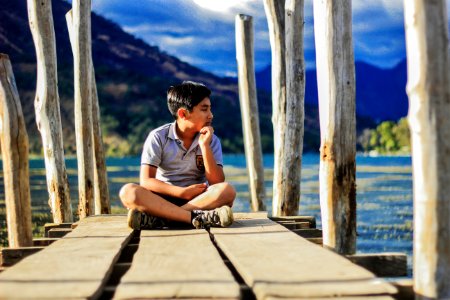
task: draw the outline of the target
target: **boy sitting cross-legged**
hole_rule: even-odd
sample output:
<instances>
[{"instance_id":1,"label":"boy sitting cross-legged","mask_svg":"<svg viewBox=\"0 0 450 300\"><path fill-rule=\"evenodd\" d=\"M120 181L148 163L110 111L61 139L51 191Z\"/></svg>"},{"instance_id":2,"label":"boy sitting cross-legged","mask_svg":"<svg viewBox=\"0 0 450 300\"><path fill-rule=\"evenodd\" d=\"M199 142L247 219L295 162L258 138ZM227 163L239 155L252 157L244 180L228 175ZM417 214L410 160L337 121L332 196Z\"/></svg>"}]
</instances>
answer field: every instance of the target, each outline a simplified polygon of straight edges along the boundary
<instances>
[{"instance_id":1,"label":"boy sitting cross-legged","mask_svg":"<svg viewBox=\"0 0 450 300\"><path fill-rule=\"evenodd\" d=\"M214 133L212 125L213 115L211 111L210 90L202 84L193 82L185 82L169 88L167 96L169 110L176 120L151 131L145 142L141 159L140 176L140 185L129 183L121 188L119 195L122 202L129 210L128 217L128 225L134 229L156 229L166 226L166 221L174 221L192 224L195 228L224 227L231 225L233 221L233 215L231 209L236 194L234 188L226 182L222 166L222 153L220 141Z\"/></svg>"}]
</instances>

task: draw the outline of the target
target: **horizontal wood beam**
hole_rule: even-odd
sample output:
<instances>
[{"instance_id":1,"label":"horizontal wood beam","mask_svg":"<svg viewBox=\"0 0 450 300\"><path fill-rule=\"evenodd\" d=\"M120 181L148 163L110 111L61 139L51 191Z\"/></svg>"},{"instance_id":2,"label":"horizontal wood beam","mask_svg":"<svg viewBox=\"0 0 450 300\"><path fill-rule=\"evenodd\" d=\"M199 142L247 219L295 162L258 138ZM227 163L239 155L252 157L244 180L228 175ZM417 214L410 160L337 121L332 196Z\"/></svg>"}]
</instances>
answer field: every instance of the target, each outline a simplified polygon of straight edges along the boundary
<instances>
[{"instance_id":1,"label":"horizontal wood beam","mask_svg":"<svg viewBox=\"0 0 450 300\"><path fill-rule=\"evenodd\" d=\"M17 248L1 248L0 251L0 266L4 266L9 267L17 263L23 259L24 258L40 251L41 250L45 248L43 247L19 247Z\"/></svg>"},{"instance_id":2,"label":"horizontal wood beam","mask_svg":"<svg viewBox=\"0 0 450 300\"><path fill-rule=\"evenodd\" d=\"M304 229L298 229L290 230L302 237L307 238L322 238L322 230L315 228L308 228Z\"/></svg>"},{"instance_id":3,"label":"horizontal wood beam","mask_svg":"<svg viewBox=\"0 0 450 300\"><path fill-rule=\"evenodd\" d=\"M404 279L400 280L397 280L390 282L393 286L397 288L398 291L396 296L394 297L397 299L414 299L415 295L413 285L413 280L411 279Z\"/></svg>"},{"instance_id":4,"label":"horizontal wood beam","mask_svg":"<svg viewBox=\"0 0 450 300\"><path fill-rule=\"evenodd\" d=\"M309 228L316 228L316 220L314 216L273 216L269 218L271 220L281 224L283 222L306 222L310 223Z\"/></svg>"},{"instance_id":5,"label":"horizontal wood beam","mask_svg":"<svg viewBox=\"0 0 450 300\"><path fill-rule=\"evenodd\" d=\"M377 276L382 277L386 277L407 276L407 255L403 253L370 253L368 254L362 254L348 255L346 256L349 260L358 265L365 268L373 273Z\"/></svg>"},{"instance_id":6,"label":"horizontal wood beam","mask_svg":"<svg viewBox=\"0 0 450 300\"><path fill-rule=\"evenodd\" d=\"M50 238L46 237L48 238L34 238L33 241L33 246L38 247L42 247L47 246L58 240L58 238Z\"/></svg>"},{"instance_id":7,"label":"horizontal wood beam","mask_svg":"<svg viewBox=\"0 0 450 300\"><path fill-rule=\"evenodd\" d=\"M53 228L48 231L48 237L51 238L61 238L65 236L67 234L73 231L69 228Z\"/></svg>"},{"instance_id":8,"label":"horizontal wood beam","mask_svg":"<svg viewBox=\"0 0 450 300\"><path fill-rule=\"evenodd\" d=\"M306 238L307 241L308 239L308 241L318 245L323 246L323 238L321 237L317 237L315 238Z\"/></svg>"},{"instance_id":9,"label":"horizontal wood beam","mask_svg":"<svg viewBox=\"0 0 450 300\"><path fill-rule=\"evenodd\" d=\"M44 236L47 237L48 237L48 231L54 228L72 228L72 224L75 224L73 223L47 223L45 224L44 225Z\"/></svg>"},{"instance_id":10,"label":"horizontal wood beam","mask_svg":"<svg viewBox=\"0 0 450 300\"><path fill-rule=\"evenodd\" d=\"M310 227L310 223L308 222L289 221L288 221L279 221L277 223L291 230L302 229L309 229Z\"/></svg>"}]
</instances>

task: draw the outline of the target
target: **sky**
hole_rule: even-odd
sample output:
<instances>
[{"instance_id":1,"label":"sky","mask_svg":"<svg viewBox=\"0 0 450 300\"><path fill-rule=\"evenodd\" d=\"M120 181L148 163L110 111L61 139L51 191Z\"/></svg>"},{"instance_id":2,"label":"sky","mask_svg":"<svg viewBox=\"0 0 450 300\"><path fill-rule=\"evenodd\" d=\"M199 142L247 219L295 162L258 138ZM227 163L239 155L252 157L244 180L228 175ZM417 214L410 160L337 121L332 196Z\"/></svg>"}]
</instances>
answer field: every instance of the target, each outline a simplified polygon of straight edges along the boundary
<instances>
[{"instance_id":1,"label":"sky","mask_svg":"<svg viewBox=\"0 0 450 300\"><path fill-rule=\"evenodd\" d=\"M257 72L270 64L271 54L267 22L262 0L133 0L129 1L117 0L92 0L93 11L117 23L127 32L142 39L150 45L157 46L163 51L195 66L220 76L236 76L235 41L235 16L241 13L253 16L254 32L255 67ZM352 0L353 21L352 25L355 60L364 61L382 68L392 67L406 57L403 12L403 0ZM307 70L315 67L313 0L305 0L304 52Z\"/></svg>"}]
</instances>

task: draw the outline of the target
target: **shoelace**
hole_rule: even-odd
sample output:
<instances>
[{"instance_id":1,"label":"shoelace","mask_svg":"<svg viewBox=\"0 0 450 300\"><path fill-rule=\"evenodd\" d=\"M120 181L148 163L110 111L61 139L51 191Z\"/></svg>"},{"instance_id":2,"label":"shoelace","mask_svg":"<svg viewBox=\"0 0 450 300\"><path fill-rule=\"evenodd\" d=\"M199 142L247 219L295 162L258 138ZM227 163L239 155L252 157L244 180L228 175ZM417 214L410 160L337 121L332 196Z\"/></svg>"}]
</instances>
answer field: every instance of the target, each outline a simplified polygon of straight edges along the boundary
<instances>
[{"instance_id":1,"label":"shoelace","mask_svg":"<svg viewBox=\"0 0 450 300\"><path fill-rule=\"evenodd\" d=\"M214 210L212 211L203 212L203 217L204 223L208 224L208 225L212 224L216 225L220 225L220 218L216 211Z\"/></svg>"},{"instance_id":2,"label":"shoelace","mask_svg":"<svg viewBox=\"0 0 450 300\"><path fill-rule=\"evenodd\" d=\"M141 228L146 227L148 227L152 225L153 221L152 218L153 220L152 216L149 215L145 213L141 213L141 225L140 223Z\"/></svg>"}]
</instances>

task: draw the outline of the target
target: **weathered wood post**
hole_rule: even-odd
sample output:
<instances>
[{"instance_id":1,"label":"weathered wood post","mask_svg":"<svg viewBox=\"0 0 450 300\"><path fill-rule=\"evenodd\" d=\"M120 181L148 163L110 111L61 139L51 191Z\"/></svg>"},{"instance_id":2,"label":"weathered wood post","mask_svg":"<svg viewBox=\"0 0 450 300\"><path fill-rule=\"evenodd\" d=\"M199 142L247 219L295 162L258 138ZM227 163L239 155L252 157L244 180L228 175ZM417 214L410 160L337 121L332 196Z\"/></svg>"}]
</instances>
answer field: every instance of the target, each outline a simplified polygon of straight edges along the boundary
<instances>
[{"instance_id":1,"label":"weathered wood post","mask_svg":"<svg viewBox=\"0 0 450 300\"><path fill-rule=\"evenodd\" d=\"M273 210L275 215L297 215L299 207L302 153L303 149L304 121L305 74L303 44L304 6L304 0L286 0L285 5L285 31L286 53L286 128L284 150L284 158L280 163L280 167L282 182L279 193L280 197L274 198L273 205Z\"/></svg>"},{"instance_id":2,"label":"weathered wood post","mask_svg":"<svg viewBox=\"0 0 450 300\"><path fill-rule=\"evenodd\" d=\"M404 4L408 74L407 92L409 97L409 110L408 119L411 133L412 149L414 209L414 289L417 299L450 299L450 190L450 73L450 62L448 50L448 25L446 5L446 1L405 0Z\"/></svg>"},{"instance_id":3,"label":"weathered wood post","mask_svg":"<svg viewBox=\"0 0 450 300\"><path fill-rule=\"evenodd\" d=\"M95 163L94 166L94 188L95 210L95 214L110 214L111 212L109 193L107 172L104 148L103 143L101 127L99 103L95 77L95 73L93 64L91 61L92 71L92 112L93 132L94 154Z\"/></svg>"},{"instance_id":4,"label":"weathered wood post","mask_svg":"<svg viewBox=\"0 0 450 300\"><path fill-rule=\"evenodd\" d=\"M314 17L316 57L321 137L320 162L320 198L323 233L323 244L342 254L354 254L356 246L356 189L355 180L356 166L355 162L356 150L355 82L354 59L352 42L351 9L351 0L315 0L314 5Z\"/></svg>"},{"instance_id":5,"label":"weathered wood post","mask_svg":"<svg viewBox=\"0 0 450 300\"><path fill-rule=\"evenodd\" d=\"M91 45L91 0L73 0L73 32L74 78L75 110L75 125L78 167L79 201L79 214L81 218L94 214L94 176L92 126L92 100L91 96L92 92L92 68L91 64L92 60Z\"/></svg>"},{"instance_id":6,"label":"weathered wood post","mask_svg":"<svg viewBox=\"0 0 450 300\"><path fill-rule=\"evenodd\" d=\"M5 191L5 198L9 246L12 247L23 247L32 245L31 202L30 196L28 156L29 146L25 123L11 64L8 55L0 53L0 135Z\"/></svg>"},{"instance_id":7,"label":"weathered wood post","mask_svg":"<svg viewBox=\"0 0 450 300\"><path fill-rule=\"evenodd\" d=\"M93 133L94 155L95 162L94 167L94 190L95 214L111 214L108 184L106 165L100 121L100 114L98 96L96 85L94 67L91 61L92 71L92 93L91 93ZM73 27L73 15L71 9L66 15L66 19L72 50L74 46Z\"/></svg>"},{"instance_id":8,"label":"weathered wood post","mask_svg":"<svg viewBox=\"0 0 450 300\"><path fill-rule=\"evenodd\" d=\"M49 204L52 211L53 219L54 223L72 222L73 218L68 181L64 157L63 141L57 78L57 66L55 36L53 21L51 0L28 0L28 11L29 23L36 50L37 64L37 84L35 102L35 110L37 126L40 131L43 145L46 170L47 187L49 195Z\"/></svg>"},{"instance_id":9,"label":"weathered wood post","mask_svg":"<svg viewBox=\"0 0 450 300\"><path fill-rule=\"evenodd\" d=\"M239 95L243 128L244 142L247 168L249 176L249 182L252 211L258 211L265 210L264 200L265 198L264 175L260 134L258 110L254 65L253 28L253 21L251 16L240 14L235 17L236 37L236 55L238 71L239 87Z\"/></svg>"},{"instance_id":10,"label":"weathered wood post","mask_svg":"<svg viewBox=\"0 0 450 300\"><path fill-rule=\"evenodd\" d=\"M283 160L285 139L286 119L286 77L285 52L284 1L272 0L264 0L264 4L265 12L268 23L269 32L272 56L272 119L274 135L274 158L273 193L273 203L280 203L283 196L282 192L283 186L283 181L280 164ZM272 215L276 216L280 214L276 208L278 205L273 205Z\"/></svg>"}]
</instances>

